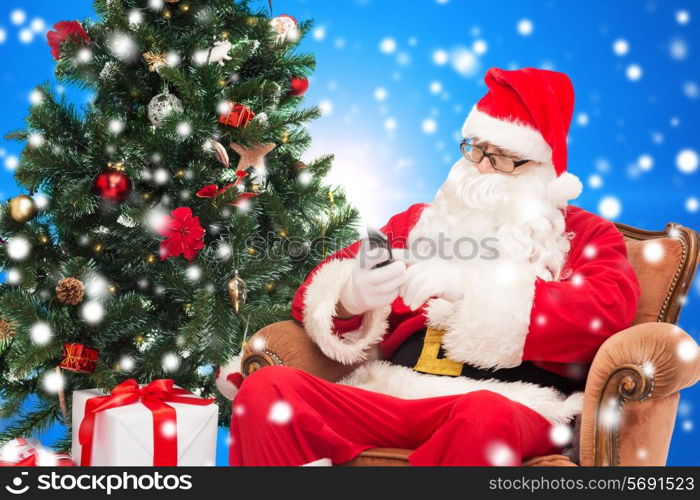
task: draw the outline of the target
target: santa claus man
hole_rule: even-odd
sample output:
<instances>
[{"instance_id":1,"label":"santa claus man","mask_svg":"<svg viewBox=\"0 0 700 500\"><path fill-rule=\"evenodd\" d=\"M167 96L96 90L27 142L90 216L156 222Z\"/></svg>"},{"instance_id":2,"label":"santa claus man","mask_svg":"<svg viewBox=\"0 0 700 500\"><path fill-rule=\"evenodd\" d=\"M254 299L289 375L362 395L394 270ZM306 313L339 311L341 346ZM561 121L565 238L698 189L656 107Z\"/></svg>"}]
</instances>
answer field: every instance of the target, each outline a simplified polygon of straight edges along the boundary
<instances>
[{"instance_id":1,"label":"santa claus man","mask_svg":"<svg viewBox=\"0 0 700 500\"><path fill-rule=\"evenodd\" d=\"M484 78L489 91L472 110L464 123L460 157L431 203L414 205L394 217L382 228L391 248L371 248L364 239L342 250L314 268L296 294L291 313L326 356L345 364L363 363L339 383L331 383L290 367L266 367L241 381L240 375L229 375L236 363L219 374L218 384L234 401L230 458L231 465L272 465L341 464L368 448L387 447L415 449L408 459L412 465L516 465L529 457L561 451L563 443L551 438L553 426L565 424L581 411L585 372L604 339L632 324L641 290L627 256L623 237L610 222L567 203L581 194L581 182L567 171L567 136L575 96L569 78L562 73L529 68L511 71L492 68Z\"/></svg>"}]
</instances>

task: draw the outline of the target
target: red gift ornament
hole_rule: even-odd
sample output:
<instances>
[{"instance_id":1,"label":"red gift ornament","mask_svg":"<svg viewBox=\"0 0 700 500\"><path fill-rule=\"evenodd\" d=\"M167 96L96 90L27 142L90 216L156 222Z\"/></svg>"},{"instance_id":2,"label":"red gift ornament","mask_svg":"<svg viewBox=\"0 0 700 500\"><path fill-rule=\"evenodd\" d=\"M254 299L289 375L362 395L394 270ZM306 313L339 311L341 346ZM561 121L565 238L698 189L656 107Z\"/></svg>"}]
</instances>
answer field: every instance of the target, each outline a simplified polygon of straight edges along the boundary
<instances>
[{"instance_id":1,"label":"red gift ornament","mask_svg":"<svg viewBox=\"0 0 700 500\"><path fill-rule=\"evenodd\" d=\"M117 204L123 202L129 196L132 186L131 182L127 174L123 170L123 164L119 163L118 164L110 163L107 168L96 177L94 183L94 190L103 201Z\"/></svg>"},{"instance_id":2,"label":"red gift ornament","mask_svg":"<svg viewBox=\"0 0 700 500\"><path fill-rule=\"evenodd\" d=\"M79 22L75 21L62 21L55 24L52 31L47 32L47 37L48 43L52 50L52 54L55 59L59 60L61 56L60 49L62 43L69 39L78 43L83 41L91 44L91 40Z\"/></svg>"},{"instance_id":3,"label":"red gift ornament","mask_svg":"<svg viewBox=\"0 0 700 500\"><path fill-rule=\"evenodd\" d=\"M99 355L99 351L78 343L67 343L63 345L63 355L61 363L59 365L60 368L78 373L90 374L94 373Z\"/></svg>"},{"instance_id":4,"label":"red gift ornament","mask_svg":"<svg viewBox=\"0 0 700 500\"><path fill-rule=\"evenodd\" d=\"M236 128L243 128L248 125L255 115L255 113L246 106L244 104L228 102L226 108L221 114L219 119L220 123Z\"/></svg>"},{"instance_id":5,"label":"red gift ornament","mask_svg":"<svg viewBox=\"0 0 700 500\"><path fill-rule=\"evenodd\" d=\"M215 400L186 397L191 392L175 387L173 379L162 379L156 380L141 388L134 379L129 379L118 385L111 391L110 395L88 399L85 405L85 414L79 428L79 441L82 447L80 466L90 466L96 414L109 409L134 404L140 402L153 413L153 447L154 453L153 466L177 466L177 432L165 432L164 426L177 427L177 415L175 409L167 402L204 406L211 404Z\"/></svg>"},{"instance_id":6,"label":"red gift ornament","mask_svg":"<svg viewBox=\"0 0 700 500\"><path fill-rule=\"evenodd\" d=\"M290 95L295 96L300 96L306 93L309 87L309 82L307 78L303 77L296 77L291 79L290 87L291 85Z\"/></svg>"},{"instance_id":7,"label":"red gift ornament","mask_svg":"<svg viewBox=\"0 0 700 500\"><path fill-rule=\"evenodd\" d=\"M171 216L165 216L165 221L158 230L159 234L166 238L160 245L160 250L161 260L165 260L172 257L183 255L187 260L192 261L204 246L203 239L205 232L204 228L200 224L198 217L193 216L192 210L188 207L179 207L171 212Z\"/></svg>"}]
</instances>

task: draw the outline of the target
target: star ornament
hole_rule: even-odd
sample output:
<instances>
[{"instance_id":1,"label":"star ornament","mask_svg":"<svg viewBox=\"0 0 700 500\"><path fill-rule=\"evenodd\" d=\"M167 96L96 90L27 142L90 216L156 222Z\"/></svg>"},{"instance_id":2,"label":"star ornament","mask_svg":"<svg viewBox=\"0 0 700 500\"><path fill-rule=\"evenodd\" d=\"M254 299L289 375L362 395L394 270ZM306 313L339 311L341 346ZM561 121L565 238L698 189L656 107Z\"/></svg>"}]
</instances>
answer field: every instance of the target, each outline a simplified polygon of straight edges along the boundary
<instances>
[{"instance_id":1,"label":"star ornament","mask_svg":"<svg viewBox=\"0 0 700 500\"><path fill-rule=\"evenodd\" d=\"M259 173L265 171L264 157L277 147L275 143L267 143L255 145L250 147L246 147L236 143L231 143L230 146L240 157L240 159L237 167L237 171L244 171L251 167L252 167Z\"/></svg>"},{"instance_id":2,"label":"star ornament","mask_svg":"<svg viewBox=\"0 0 700 500\"><path fill-rule=\"evenodd\" d=\"M205 232L199 221L199 217L193 216L192 210L188 207L179 207L172 211L171 216L165 216L164 222L158 231L161 236L165 237L160 246L160 252L161 260L164 260L182 255L189 261L194 260L199 252L204 246L203 240Z\"/></svg>"}]
</instances>

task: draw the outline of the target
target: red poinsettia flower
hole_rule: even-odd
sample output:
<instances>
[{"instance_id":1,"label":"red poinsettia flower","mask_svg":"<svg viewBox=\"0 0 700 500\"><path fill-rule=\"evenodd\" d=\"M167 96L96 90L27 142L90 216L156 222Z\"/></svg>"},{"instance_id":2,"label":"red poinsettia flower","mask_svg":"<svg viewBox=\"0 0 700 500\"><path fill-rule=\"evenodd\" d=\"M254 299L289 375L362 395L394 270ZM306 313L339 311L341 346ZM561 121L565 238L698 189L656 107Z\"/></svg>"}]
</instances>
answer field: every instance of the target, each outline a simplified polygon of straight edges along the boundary
<instances>
[{"instance_id":1,"label":"red poinsettia flower","mask_svg":"<svg viewBox=\"0 0 700 500\"><path fill-rule=\"evenodd\" d=\"M171 212L172 217L166 215L165 220L158 233L167 239L161 242L160 249L161 260L165 260L171 257L176 257L182 255L189 261L193 260L204 246L203 239L205 232L199 221L199 217L195 217L189 207L179 207Z\"/></svg>"},{"instance_id":2,"label":"red poinsettia flower","mask_svg":"<svg viewBox=\"0 0 700 500\"><path fill-rule=\"evenodd\" d=\"M60 48L62 43L68 39L72 39L78 41L82 40L89 43L92 41L79 22L75 21L62 21L55 24L53 31L49 31L47 35L48 43L52 50L52 55L56 60L60 60Z\"/></svg>"}]
</instances>

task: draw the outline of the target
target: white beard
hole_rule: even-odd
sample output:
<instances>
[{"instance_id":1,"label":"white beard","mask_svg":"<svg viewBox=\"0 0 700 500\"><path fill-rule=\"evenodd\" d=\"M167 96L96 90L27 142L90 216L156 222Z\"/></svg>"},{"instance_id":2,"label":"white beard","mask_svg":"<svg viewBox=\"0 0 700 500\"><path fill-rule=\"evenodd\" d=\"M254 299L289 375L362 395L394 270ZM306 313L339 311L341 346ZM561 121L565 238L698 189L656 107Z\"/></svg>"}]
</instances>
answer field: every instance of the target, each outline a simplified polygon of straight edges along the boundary
<instances>
[{"instance_id":1,"label":"white beard","mask_svg":"<svg viewBox=\"0 0 700 500\"><path fill-rule=\"evenodd\" d=\"M564 213L568 200L577 197L581 189L580 181L568 172L557 178L552 166L540 165L531 167L516 176L496 173L483 175L467 160L461 159L453 167L434 200L424 211L409 237L409 245L415 245L424 256L429 244L434 246L441 238L449 237L453 242L461 238L469 238L472 250L475 242L497 249L499 257L529 265L540 278L547 280L560 279L572 235L566 233ZM480 247L479 254L470 259L462 259L462 265L470 265L470 261L490 262L484 257L493 256L491 252ZM441 244L446 259L453 256L453 246ZM461 256L469 255L469 251L461 250ZM484 243L485 238L491 239L491 243Z\"/></svg>"}]
</instances>

